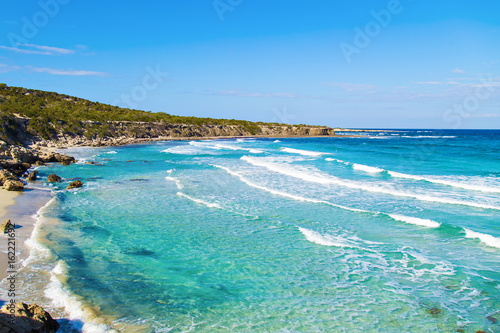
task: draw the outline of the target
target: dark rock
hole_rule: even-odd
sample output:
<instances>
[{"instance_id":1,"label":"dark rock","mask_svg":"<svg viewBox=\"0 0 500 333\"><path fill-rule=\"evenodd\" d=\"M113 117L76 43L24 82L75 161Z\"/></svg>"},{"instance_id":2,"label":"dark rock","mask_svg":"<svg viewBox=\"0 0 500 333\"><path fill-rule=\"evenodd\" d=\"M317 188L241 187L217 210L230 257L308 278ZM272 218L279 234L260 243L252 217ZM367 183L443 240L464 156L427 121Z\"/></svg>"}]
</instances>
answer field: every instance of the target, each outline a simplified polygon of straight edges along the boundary
<instances>
[{"instance_id":1,"label":"dark rock","mask_svg":"<svg viewBox=\"0 0 500 333\"><path fill-rule=\"evenodd\" d=\"M133 160L127 160L129 161L125 161L128 163L133 162Z\"/></svg>"},{"instance_id":2,"label":"dark rock","mask_svg":"<svg viewBox=\"0 0 500 333\"><path fill-rule=\"evenodd\" d=\"M60 162L61 164L66 166L71 164L71 162L72 161L64 160Z\"/></svg>"},{"instance_id":3,"label":"dark rock","mask_svg":"<svg viewBox=\"0 0 500 333\"><path fill-rule=\"evenodd\" d=\"M135 181L146 182L147 180L148 179L134 178L136 179L131 179L131 181Z\"/></svg>"},{"instance_id":4,"label":"dark rock","mask_svg":"<svg viewBox=\"0 0 500 333\"><path fill-rule=\"evenodd\" d=\"M7 219L3 221L1 225L0 223L0 232L3 233L8 233L10 229L12 229L16 226L14 225L13 225L9 219Z\"/></svg>"},{"instance_id":5,"label":"dark rock","mask_svg":"<svg viewBox=\"0 0 500 333\"><path fill-rule=\"evenodd\" d=\"M38 172L39 171L35 170L30 173L29 174L27 178L27 180L31 181L35 181L37 178Z\"/></svg>"},{"instance_id":6,"label":"dark rock","mask_svg":"<svg viewBox=\"0 0 500 333\"><path fill-rule=\"evenodd\" d=\"M15 304L9 303L0 309L0 332L25 333L31 332L44 333L55 333L59 328L60 324L49 315L43 308L36 304L32 304L28 305L20 302Z\"/></svg>"},{"instance_id":7,"label":"dark rock","mask_svg":"<svg viewBox=\"0 0 500 333\"><path fill-rule=\"evenodd\" d=\"M488 319L492 324L496 324L498 322L497 318L496 318L492 316L487 316L486 319Z\"/></svg>"},{"instance_id":8,"label":"dark rock","mask_svg":"<svg viewBox=\"0 0 500 333\"><path fill-rule=\"evenodd\" d=\"M24 188L24 183L19 180L8 180L4 182L3 187L8 191L22 191Z\"/></svg>"},{"instance_id":9,"label":"dark rock","mask_svg":"<svg viewBox=\"0 0 500 333\"><path fill-rule=\"evenodd\" d=\"M441 309L434 307L432 308L427 309L428 313L432 315L432 316L436 316L436 317L440 315L441 315L442 311Z\"/></svg>"},{"instance_id":10,"label":"dark rock","mask_svg":"<svg viewBox=\"0 0 500 333\"><path fill-rule=\"evenodd\" d=\"M54 174L50 174L48 177L48 182L59 182L63 179L62 178Z\"/></svg>"},{"instance_id":11,"label":"dark rock","mask_svg":"<svg viewBox=\"0 0 500 333\"><path fill-rule=\"evenodd\" d=\"M8 180L18 180L18 179L13 173L8 170L0 170L0 186L1 186Z\"/></svg>"},{"instance_id":12,"label":"dark rock","mask_svg":"<svg viewBox=\"0 0 500 333\"><path fill-rule=\"evenodd\" d=\"M71 182L66 189L68 189L79 188L83 186L83 182L79 181L81 180L77 180L72 182Z\"/></svg>"},{"instance_id":13,"label":"dark rock","mask_svg":"<svg viewBox=\"0 0 500 333\"><path fill-rule=\"evenodd\" d=\"M35 163L35 165L40 166L44 165L43 164L43 161L39 160L38 159Z\"/></svg>"}]
</instances>

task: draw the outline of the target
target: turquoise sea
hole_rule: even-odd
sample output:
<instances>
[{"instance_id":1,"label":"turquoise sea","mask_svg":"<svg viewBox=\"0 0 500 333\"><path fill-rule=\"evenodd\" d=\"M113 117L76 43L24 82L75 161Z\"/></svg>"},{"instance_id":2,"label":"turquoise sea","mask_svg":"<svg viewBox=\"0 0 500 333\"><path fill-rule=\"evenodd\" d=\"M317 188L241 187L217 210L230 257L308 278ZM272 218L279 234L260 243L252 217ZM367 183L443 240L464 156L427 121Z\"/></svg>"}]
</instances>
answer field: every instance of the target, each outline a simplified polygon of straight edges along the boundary
<instances>
[{"instance_id":1,"label":"turquoise sea","mask_svg":"<svg viewBox=\"0 0 500 333\"><path fill-rule=\"evenodd\" d=\"M69 167L55 164L37 168L43 182L37 186L51 189L55 198L38 212L36 229L29 243L31 253L21 274L24 289L39 293L40 301L69 320L63 330L73 327L93 333L113 329L128 332L362 332L500 332L500 131L418 130L367 132L360 138L270 138L199 141L171 141L119 147L70 149L63 151L79 160ZM64 190L71 178L79 177L85 183L82 189ZM63 177L65 182L51 186L45 181L50 172Z\"/></svg>"}]
</instances>

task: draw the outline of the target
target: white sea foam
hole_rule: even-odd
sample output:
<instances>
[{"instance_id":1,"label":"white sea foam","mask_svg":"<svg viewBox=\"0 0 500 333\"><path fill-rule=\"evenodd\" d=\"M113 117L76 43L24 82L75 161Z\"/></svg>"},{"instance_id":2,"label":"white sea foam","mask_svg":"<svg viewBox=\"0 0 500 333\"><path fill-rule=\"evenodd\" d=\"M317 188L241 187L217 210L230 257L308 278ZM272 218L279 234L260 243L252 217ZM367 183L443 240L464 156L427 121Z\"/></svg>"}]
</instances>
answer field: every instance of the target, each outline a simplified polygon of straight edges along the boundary
<instances>
[{"instance_id":1,"label":"white sea foam","mask_svg":"<svg viewBox=\"0 0 500 333\"><path fill-rule=\"evenodd\" d=\"M305 236L307 240L313 243L320 245L326 246L345 247L357 247L347 243L342 237L335 238L330 235L322 235L319 233L305 228L299 227L300 232Z\"/></svg>"},{"instance_id":2,"label":"white sea foam","mask_svg":"<svg viewBox=\"0 0 500 333\"><path fill-rule=\"evenodd\" d=\"M393 171L388 171L388 174L392 176L392 177L409 179L421 181L425 181L433 183L445 185L470 190L485 192L492 193L500 193L500 188L484 186L482 185L476 185L459 182L444 179L440 179L426 176L413 175L395 172Z\"/></svg>"},{"instance_id":3,"label":"white sea foam","mask_svg":"<svg viewBox=\"0 0 500 333\"><path fill-rule=\"evenodd\" d=\"M362 171L370 173L380 173L384 171L384 169L369 166L355 163L352 165L353 169Z\"/></svg>"},{"instance_id":4,"label":"white sea foam","mask_svg":"<svg viewBox=\"0 0 500 333\"><path fill-rule=\"evenodd\" d=\"M36 219L30 238L25 241L25 245L29 248L29 256L22 263L23 267L24 267L36 261L49 259L51 255L51 251L40 244L36 239L38 235L40 228L41 220L45 211L56 199L56 197L53 197L42 207L37 211L33 217Z\"/></svg>"},{"instance_id":5,"label":"white sea foam","mask_svg":"<svg viewBox=\"0 0 500 333\"><path fill-rule=\"evenodd\" d=\"M353 169L370 173L380 173L386 171L383 169L379 168L361 164L348 162L341 160L333 158L325 158L325 161L332 161L343 164L349 166L351 166Z\"/></svg>"},{"instance_id":6,"label":"white sea foam","mask_svg":"<svg viewBox=\"0 0 500 333\"><path fill-rule=\"evenodd\" d=\"M456 138L456 136L431 136L420 135L416 136L400 136L403 138L417 138L415 139L422 138L430 138L434 139L447 138Z\"/></svg>"},{"instance_id":7,"label":"white sea foam","mask_svg":"<svg viewBox=\"0 0 500 333\"><path fill-rule=\"evenodd\" d=\"M175 146L177 147L173 147L163 150L162 152L168 153L170 154L189 155L195 155L200 153L199 150L193 148L188 146Z\"/></svg>"},{"instance_id":8,"label":"white sea foam","mask_svg":"<svg viewBox=\"0 0 500 333\"><path fill-rule=\"evenodd\" d=\"M468 238L474 239L478 239L483 243L491 247L500 248L500 238L495 237L491 235L477 232L471 230L466 228L464 228L466 234L465 237Z\"/></svg>"},{"instance_id":9,"label":"white sea foam","mask_svg":"<svg viewBox=\"0 0 500 333\"><path fill-rule=\"evenodd\" d=\"M394 214L388 214L388 216L389 216L395 220L407 223L426 227L433 228L438 228L441 224L435 221L434 221L427 219L423 219Z\"/></svg>"},{"instance_id":10,"label":"white sea foam","mask_svg":"<svg viewBox=\"0 0 500 333\"><path fill-rule=\"evenodd\" d=\"M194 198L187 195L181 192L178 192L177 195L188 199L192 201L206 206L210 208L214 208L223 209L220 205L216 203L212 203L204 201L203 200Z\"/></svg>"},{"instance_id":11,"label":"white sea foam","mask_svg":"<svg viewBox=\"0 0 500 333\"><path fill-rule=\"evenodd\" d=\"M109 151L107 152L103 153L105 154L117 154L117 152L115 151Z\"/></svg>"},{"instance_id":12,"label":"white sea foam","mask_svg":"<svg viewBox=\"0 0 500 333\"><path fill-rule=\"evenodd\" d=\"M51 272L50 282L45 292L45 296L52 300L53 305L57 307L64 308L68 314L69 319L83 322L83 327L75 327L75 329L81 330L84 332L92 333L105 332L117 332L104 324L94 323L95 316L87 311L85 311L82 303L65 287L63 285L59 279L59 277L66 278L68 274L68 270L67 265L64 261L60 260Z\"/></svg>"},{"instance_id":13,"label":"white sea foam","mask_svg":"<svg viewBox=\"0 0 500 333\"><path fill-rule=\"evenodd\" d=\"M359 170L371 173L380 173L386 171L391 177L409 179L420 181L424 181L463 189L491 193L500 193L500 187L493 187L482 185L472 184L433 177L407 174L397 172L383 169L381 168L369 166L361 164L353 163L348 162L333 158L325 158L325 161L332 161L337 162L343 164L352 166L353 169Z\"/></svg>"},{"instance_id":14,"label":"white sea foam","mask_svg":"<svg viewBox=\"0 0 500 333\"><path fill-rule=\"evenodd\" d=\"M370 192L387 194L388 195L404 197L417 199L422 201L458 205L462 205L479 208L500 210L500 207L484 204L472 202L461 201L453 199L426 195L403 192L385 188L371 186L350 181L308 170L299 170L288 165L272 163L259 159L247 156L243 156L241 159L253 165L266 168L271 171L286 175L292 177L304 180L304 181L322 184L331 184Z\"/></svg>"},{"instance_id":15,"label":"white sea foam","mask_svg":"<svg viewBox=\"0 0 500 333\"><path fill-rule=\"evenodd\" d=\"M240 174L228 168L217 165L213 165L216 167L221 169L225 171L229 174L234 176L240 179L244 183L252 187L265 191L274 195L280 196L295 200L297 201L324 204L332 206L346 210L355 212L372 213L367 211L335 204L327 201L303 197L288 193L268 188L264 186L259 185L247 179Z\"/></svg>"},{"instance_id":16,"label":"white sea foam","mask_svg":"<svg viewBox=\"0 0 500 333\"><path fill-rule=\"evenodd\" d=\"M263 151L258 149L254 149L250 148L240 147L224 144L216 144L215 147L217 149L222 149L235 150L247 151L251 153L260 154L258 153L263 153ZM205 147L212 148L211 146L207 146Z\"/></svg>"},{"instance_id":17,"label":"white sea foam","mask_svg":"<svg viewBox=\"0 0 500 333\"><path fill-rule=\"evenodd\" d=\"M343 161L338 159L332 158L325 158L325 161L332 161L343 164L347 165L351 165L351 163Z\"/></svg>"},{"instance_id":18,"label":"white sea foam","mask_svg":"<svg viewBox=\"0 0 500 333\"><path fill-rule=\"evenodd\" d=\"M180 180L174 177L168 176L166 176L165 179L171 181L175 182L176 185L178 189L183 189L183 185L181 184ZM171 171L170 169L169 171ZM170 172L169 173L170 175Z\"/></svg>"},{"instance_id":19,"label":"white sea foam","mask_svg":"<svg viewBox=\"0 0 500 333\"><path fill-rule=\"evenodd\" d=\"M277 140L273 141L273 143L277 143L282 142L280 140Z\"/></svg>"},{"instance_id":20,"label":"white sea foam","mask_svg":"<svg viewBox=\"0 0 500 333\"><path fill-rule=\"evenodd\" d=\"M304 156L311 156L315 157L328 154L330 153L312 151L306 150L302 150L291 148L282 148L282 151L285 152L303 155Z\"/></svg>"}]
</instances>

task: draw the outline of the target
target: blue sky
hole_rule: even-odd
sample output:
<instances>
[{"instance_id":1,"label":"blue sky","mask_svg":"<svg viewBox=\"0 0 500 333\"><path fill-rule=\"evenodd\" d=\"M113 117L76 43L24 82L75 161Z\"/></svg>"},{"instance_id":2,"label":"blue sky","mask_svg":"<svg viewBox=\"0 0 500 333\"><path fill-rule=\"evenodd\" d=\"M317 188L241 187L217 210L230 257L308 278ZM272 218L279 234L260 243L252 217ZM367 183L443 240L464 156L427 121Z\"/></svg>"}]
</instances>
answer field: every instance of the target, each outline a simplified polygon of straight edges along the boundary
<instances>
[{"instance_id":1,"label":"blue sky","mask_svg":"<svg viewBox=\"0 0 500 333\"><path fill-rule=\"evenodd\" d=\"M385 128L500 128L500 2L491 0L479 1L372 0L316 1L228 0L110 1L43 0L39 1L5 1L0 4L0 81L11 85L59 92L101 102L144 110L166 112L171 114L350 127Z\"/></svg>"}]
</instances>

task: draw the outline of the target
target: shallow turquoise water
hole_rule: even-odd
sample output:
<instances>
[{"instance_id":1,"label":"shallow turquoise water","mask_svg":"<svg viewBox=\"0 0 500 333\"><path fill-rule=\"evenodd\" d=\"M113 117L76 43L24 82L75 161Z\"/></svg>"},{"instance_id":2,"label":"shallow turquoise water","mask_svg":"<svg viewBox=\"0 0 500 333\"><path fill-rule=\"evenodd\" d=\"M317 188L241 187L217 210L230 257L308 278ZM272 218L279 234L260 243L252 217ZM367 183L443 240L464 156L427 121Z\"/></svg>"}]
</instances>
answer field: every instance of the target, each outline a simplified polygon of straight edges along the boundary
<instances>
[{"instance_id":1,"label":"shallow turquoise water","mask_svg":"<svg viewBox=\"0 0 500 333\"><path fill-rule=\"evenodd\" d=\"M466 332L480 330L500 332L500 268L500 131L405 131L373 133L363 138L253 139L205 141L175 141L123 147L68 150L80 162L70 166L55 165L38 168L42 179L52 172L66 178L81 177L85 184L82 189L66 191L67 182L53 186L56 200L43 211L40 227L44 234L38 241L53 252L51 259L64 289L112 320L108 326L140 325L144 331L171 332L197 331L202 332L326 332L330 331L453 332L462 327ZM46 295L55 298L53 282ZM90 165L89 160L103 165Z\"/></svg>"}]
</instances>

